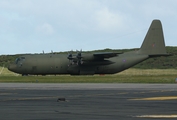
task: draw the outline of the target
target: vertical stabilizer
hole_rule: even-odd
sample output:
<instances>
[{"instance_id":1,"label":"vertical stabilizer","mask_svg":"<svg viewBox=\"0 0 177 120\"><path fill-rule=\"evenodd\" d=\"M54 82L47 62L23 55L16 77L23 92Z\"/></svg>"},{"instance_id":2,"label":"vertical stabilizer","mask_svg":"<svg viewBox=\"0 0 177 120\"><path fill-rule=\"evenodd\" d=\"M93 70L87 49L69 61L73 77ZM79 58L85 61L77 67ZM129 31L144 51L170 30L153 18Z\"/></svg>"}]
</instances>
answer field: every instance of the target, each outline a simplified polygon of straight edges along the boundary
<instances>
[{"instance_id":1,"label":"vertical stabilizer","mask_svg":"<svg viewBox=\"0 0 177 120\"><path fill-rule=\"evenodd\" d=\"M153 56L158 55L156 56L163 55L167 55L165 47L165 45L163 31L162 26L160 20L153 20L149 29L146 35L142 45L139 52L142 54L146 54L151 56L155 55Z\"/></svg>"}]
</instances>

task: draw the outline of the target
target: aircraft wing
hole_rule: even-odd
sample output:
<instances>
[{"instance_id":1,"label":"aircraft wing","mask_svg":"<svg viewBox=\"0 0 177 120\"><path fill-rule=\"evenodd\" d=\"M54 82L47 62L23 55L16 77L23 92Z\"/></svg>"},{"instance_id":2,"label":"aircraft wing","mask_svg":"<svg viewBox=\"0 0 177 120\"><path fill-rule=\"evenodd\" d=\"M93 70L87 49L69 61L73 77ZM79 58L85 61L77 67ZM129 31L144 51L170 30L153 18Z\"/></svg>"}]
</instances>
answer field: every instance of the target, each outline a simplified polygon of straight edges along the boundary
<instances>
[{"instance_id":1,"label":"aircraft wing","mask_svg":"<svg viewBox=\"0 0 177 120\"><path fill-rule=\"evenodd\" d=\"M102 52L98 53L94 53L89 55L83 55L82 60L83 61L82 65L94 65L92 64L97 65L108 65L114 63L108 60L105 60L105 59L113 57L118 56L118 54L123 54L121 53L120 53L116 52L118 53L112 52Z\"/></svg>"},{"instance_id":2,"label":"aircraft wing","mask_svg":"<svg viewBox=\"0 0 177 120\"><path fill-rule=\"evenodd\" d=\"M108 60L105 60L105 59L113 57L118 56L118 54L123 54L119 52L120 53L116 52L101 52L99 53L95 53L83 54L81 55L80 53L76 55L72 55L67 58L72 61L72 63L78 64L81 65L94 65L92 64L99 65L106 65L114 63Z\"/></svg>"},{"instance_id":3,"label":"aircraft wing","mask_svg":"<svg viewBox=\"0 0 177 120\"><path fill-rule=\"evenodd\" d=\"M119 55L117 54L122 54L122 52L118 53L119 52L113 53L115 52L102 52L100 53L94 53L93 55L94 57L103 58L104 59L105 58L109 58L114 57Z\"/></svg>"}]
</instances>

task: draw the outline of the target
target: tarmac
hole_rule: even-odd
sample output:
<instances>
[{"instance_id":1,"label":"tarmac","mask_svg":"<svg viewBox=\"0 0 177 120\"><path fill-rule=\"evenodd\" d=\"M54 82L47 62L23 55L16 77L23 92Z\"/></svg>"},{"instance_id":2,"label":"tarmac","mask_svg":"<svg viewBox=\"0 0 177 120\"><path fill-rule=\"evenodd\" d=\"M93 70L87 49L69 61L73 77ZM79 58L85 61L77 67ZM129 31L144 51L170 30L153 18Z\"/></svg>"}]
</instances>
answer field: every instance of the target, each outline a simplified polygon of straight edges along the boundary
<instances>
[{"instance_id":1,"label":"tarmac","mask_svg":"<svg viewBox=\"0 0 177 120\"><path fill-rule=\"evenodd\" d=\"M111 84L75 84L70 83L66 84L55 84L27 83L0 83L0 119L3 120L119 120L155 120L166 120L168 119L173 120L177 120L177 84L119 84L115 83Z\"/></svg>"}]
</instances>

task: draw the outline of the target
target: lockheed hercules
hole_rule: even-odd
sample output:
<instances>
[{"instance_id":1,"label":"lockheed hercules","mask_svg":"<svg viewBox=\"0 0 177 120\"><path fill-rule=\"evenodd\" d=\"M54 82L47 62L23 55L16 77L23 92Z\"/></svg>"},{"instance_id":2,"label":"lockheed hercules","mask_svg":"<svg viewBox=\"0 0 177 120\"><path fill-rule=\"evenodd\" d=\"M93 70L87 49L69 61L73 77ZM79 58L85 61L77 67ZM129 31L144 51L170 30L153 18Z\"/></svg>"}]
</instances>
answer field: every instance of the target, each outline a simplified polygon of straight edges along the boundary
<instances>
[{"instance_id":1,"label":"lockheed hercules","mask_svg":"<svg viewBox=\"0 0 177 120\"><path fill-rule=\"evenodd\" d=\"M163 56L168 56L167 52L166 52L164 39L162 26L160 20L153 20L149 29L139 50L122 53L106 52L96 53L90 54L92 53L82 53L81 51L76 54L69 53L63 54L33 54L25 55L20 57L15 60L15 63L9 65L8 69L11 71L24 75L43 75L54 74L52 75L61 74L82 75L106 74L112 74L120 72L133 66L149 58Z\"/></svg>"}]
</instances>

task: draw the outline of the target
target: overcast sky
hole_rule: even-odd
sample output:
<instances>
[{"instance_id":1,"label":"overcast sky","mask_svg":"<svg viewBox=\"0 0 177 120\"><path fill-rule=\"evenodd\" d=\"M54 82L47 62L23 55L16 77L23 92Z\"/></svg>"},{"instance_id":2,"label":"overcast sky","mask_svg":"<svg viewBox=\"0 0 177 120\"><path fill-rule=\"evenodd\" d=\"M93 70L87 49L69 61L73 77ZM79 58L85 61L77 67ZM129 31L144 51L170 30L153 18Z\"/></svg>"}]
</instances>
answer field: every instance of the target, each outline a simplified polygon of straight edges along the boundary
<instances>
[{"instance_id":1,"label":"overcast sky","mask_svg":"<svg viewBox=\"0 0 177 120\"><path fill-rule=\"evenodd\" d=\"M44 50L46 53L52 50L56 52L74 50L78 49L78 50L82 49L84 51L92 50L109 48L114 49L135 48L139 48L143 41L145 35L153 19L160 19L162 23L164 32L165 40L167 46L177 46L177 0L0 0L0 54L9 54L32 53L40 53Z\"/></svg>"}]
</instances>

